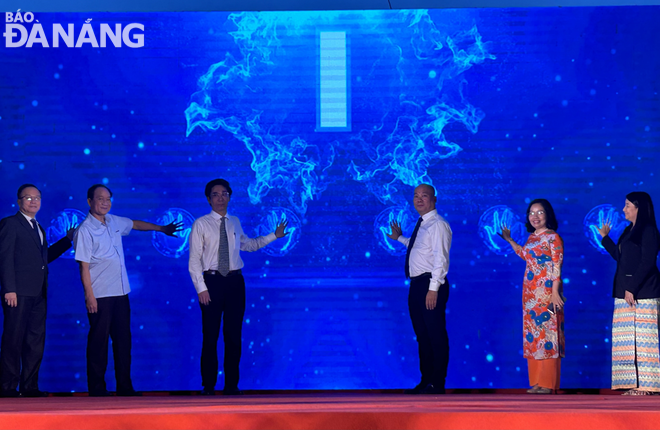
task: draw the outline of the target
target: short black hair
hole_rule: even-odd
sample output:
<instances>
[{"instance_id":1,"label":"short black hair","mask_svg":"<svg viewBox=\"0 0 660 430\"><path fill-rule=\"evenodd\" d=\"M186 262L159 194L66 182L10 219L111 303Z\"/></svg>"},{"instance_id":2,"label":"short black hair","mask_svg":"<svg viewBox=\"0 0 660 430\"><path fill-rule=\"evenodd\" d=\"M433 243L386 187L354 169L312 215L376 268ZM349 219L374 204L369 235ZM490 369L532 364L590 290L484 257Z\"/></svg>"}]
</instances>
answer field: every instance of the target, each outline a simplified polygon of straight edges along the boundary
<instances>
[{"instance_id":1,"label":"short black hair","mask_svg":"<svg viewBox=\"0 0 660 430\"><path fill-rule=\"evenodd\" d=\"M27 183L29 184L24 184L19 187L17 193L17 198L20 199L21 197L21 195L26 188L32 187L38 190L40 195L41 195L41 192L37 186L36 188L36 185Z\"/></svg>"},{"instance_id":2,"label":"short black hair","mask_svg":"<svg viewBox=\"0 0 660 430\"><path fill-rule=\"evenodd\" d=\"M101 184L95 184L90 187L87 192L87 197L89 200L93 200L96 189L101 188L99 187L105 188L109 193L112 198L113 194L111 190L105 185Z\"/></svg>"},{"instance_id":3,"label":"short black hair","mask_svg":"<svg viewBox=\"0 0 660 430\"><path fill-rule=\"evenodd\" d=\"M232 190L230 186L228 181L224 179L214 179L206 184L205 190L205 194L208 200L209 197L210 199L211 192L214 186L220 185L226 188L229 194L230 198L232 194Z\"/></svg>"},{"instance_id":4,"label":"short black hair","mask_svg":"<svg viewBox=\"0 0 660 430\"><path fill-rule=\"evenodd\" d=\"M528 232L532 233L536 230L531 224L529 220L529 214L531 207L535 204L540 204L545 212L546 218L546 227L551 230L557 231L558 227L558 222L556 218L555 213L549 201L545 199L535 199L529 203L526 213L526 221L525 225Z\"/></svg>"}]
</instances>

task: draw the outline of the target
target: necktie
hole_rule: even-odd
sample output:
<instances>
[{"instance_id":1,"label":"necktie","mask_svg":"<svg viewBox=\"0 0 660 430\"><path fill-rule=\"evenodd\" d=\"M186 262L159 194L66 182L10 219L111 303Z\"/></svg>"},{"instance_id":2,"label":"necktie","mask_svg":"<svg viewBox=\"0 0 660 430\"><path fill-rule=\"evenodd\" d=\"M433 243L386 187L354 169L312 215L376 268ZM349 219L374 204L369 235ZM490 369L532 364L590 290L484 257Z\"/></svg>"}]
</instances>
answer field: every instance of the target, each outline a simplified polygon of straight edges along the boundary
<instances>
[{"instance_id":1,"label":"necktie","mask_svg":"<svg viewBox=\"0 0 660 430\"><path fill-rule=\"evenodd\" d=\"M407 249L405 264L405 272L406 278L410 278L410 268L409 263L411 251L413 247L421 224L423 219L420 217L417 222L410 239Z\"/></svg>"},{"instance_id":2,"label":"necktie","mask_svg":"<svg viewBox=\"0 0 660 430\"><path fill-rule=\"evenodd\" d=\"M35 219L31 219L30 221L32 225L33 229L33 233L35 236L37 240L37 244L38 243L43 247L40 236L38 231L38 227L37 223Z\"/></svg>"},{"instance_id":3,"label":"necktie","mask_svg":"<svg viewBox=\"0 0 660 430\"><path fill-rule=\"evenodd\" d=\"M218 266L218 270L222 276L227 276L230 270L229 257L229 248L227 235L226 230L226 217L222 217L219 234Z\"/></svg>"}]
</instances>

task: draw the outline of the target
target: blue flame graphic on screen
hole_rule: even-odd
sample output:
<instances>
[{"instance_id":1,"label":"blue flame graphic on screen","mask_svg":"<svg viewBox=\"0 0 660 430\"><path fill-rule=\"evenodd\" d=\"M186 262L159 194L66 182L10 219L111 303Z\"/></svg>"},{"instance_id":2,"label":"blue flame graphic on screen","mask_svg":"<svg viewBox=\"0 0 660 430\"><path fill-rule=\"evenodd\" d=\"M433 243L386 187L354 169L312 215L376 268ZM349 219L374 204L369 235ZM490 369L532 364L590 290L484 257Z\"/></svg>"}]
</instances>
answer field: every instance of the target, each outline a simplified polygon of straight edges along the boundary
<instances>
[{"instance_id":1,"label":"blue flame graphic on screen","mask_svg":"<svg viewBox=\"0 0 660 430\"><path fill-rule=\"evenodd\" d=\"M252 204L260 203L273 190L279 190L298 214L305 215L309 202L318 198L341 171L347 172L349 178L362 183L383 203L392 202L400 206L405 200L398 185L415 186L422 182L432 183L428 167L461 152L461 147L445 136L445 127L452 123L460 123L470 132L475 134L485 114L467 101L464 73L472 67L494 57L475 26L458 24L446 18L438 27L426 10L382 11L261 13L247 12L230 14L225 25L230 27L235 49L229 50L198 79L199 90L193 94L185 112L188 137L197 127L205 132L218 131L217 141L234 138L241 141L252 157L251 168L256 173L247 190ZM317 108L310 100L315 100L317 43L316 32L318 28L346 31L354 49L360 42L369 47L364 50L372 55L351 56L352 128L355 132L315 132ZM397 31L388 31L388 25L396 25ZM331 176L330 167L337 167Z\"/></svg>"},{"instance_id":2,"label":"blue flame graphic on screen","mask_svg":"<svg viewBox=\"0 0 660 430\"><path fill-rule=\"evenodd\" d=\"M451 36L441 34L426 11L401 11L411 31L410 45L407 49L388 39L397 49L400 55L396 65L401 92L396 103L386 115L397 114L392 131L383 133L387 125L383 121L370 130L363 130L351 139L369 154L369 161L361 163L353 158L347 170L356 181L364 182L369 190L382 202L400 202L402 197L396 193L398 182L413 187L423 183L434 184L428 173L429 166L441 160L453 157L463 149L456 143L448 141L443 130L448 124L457 122L463 124L471 133L476 133L480 122L485 116L484 112L470 104L464 96L467 82L461 75L474 65L495 57L487 52L488 45L483 43L476 26ZM415 80L421 81L425 78L432 82L425 92L415 92L412 87ZM426 73L426 77L419 73Z\"/></svg>"},{"instance_id":3,"label":"blue flame graphic on screen","mask_svg":"<svg viewBox=\"0 0 660 430\"><path fill-rule=\"evenodd\" d=\"M86 214L79 210L67 208L60 212L59 212L57 216L51 220L50 225L46 230L46 237L49 244L52 244L64 237L69 229L79 226L86 217ZM74 251L73 246L69 251L62 254L62 258L67 258L71 259L74 258Z\"/></svg>"},{"instance_id":4,"label":"blue flame graphic on screen","mask_svg":"<svg viewBox=\"0 0 660 430\"><path fill-rule=\"evenodd\" d=\"M296 245L300 239L301 227L301 222L298 216L289 209L281 207L275 207L266 211L266 215L262 218L261 222L255 230L256 236L265 236L275 231L277 225L286 220L288 224L286 229L287 235L270 244L261 250L267 254L274 256L283 256L289 253Z\"/></svg>"},{"instance_id":5,"label":"blue flame graphic on screen","mask_svg":"<svg viewBox=\"0 0 660 430\"><path fill-rule=\"evenodd\" d=\"M621 210L610 204L602 204L591 209L585 217L583 223L583 230L591 245L603 254L607 254L607 252L601 244L601 238L598 228L602 227L603 223L609 221L611 228L608 236L616 243L623 231L629 223L625 218Z\"/></svg>"},{"instance_id":6,"label":"blue flame graphic on screen","mask_svg":"<svg viewBox=\"0 0 660 430\"><path fill-rule=\"evenodd\" d=\"M400 226L404 236L410 236L419 217L413 213L412 209L407 204L400 206L392 206L382 211L376 218L374 222L374 233L380 246L392 255L406 255L406 247L402 244L390 239L387 235L391 233L390 223L396 221Z\"/></svg>"},{"instance_id":7,"label":"blue flame graphic on screen","mask_svg":"<svg viewBox=\"0 0 660 430\"><path fill-rule=\"evenodd\" d=\"M171 208L166 211L157 219L156 223L160 225L166 225L175 222L183 222L182 229L176 233L177 237L171 237L155 231L152 234L152 244L157 251L166 257L179 258L187 253L189 246L189 237L192 225L195 219L188 211L178 208Z\"/></svg>"},{"instance_id":8,"label":"blue flame graphic on screen","mask_svg":"<svg viewBox=\"0 0 660 430\"><path fill-rule=\"evenodd\" d=\"M494 253L500 255L505 255L514 253L510 245L502 238L498 235L502 233L502 226L507 226L511 231L511 236L514 241L520 245L524 244L528 235L524 223L520 218L512 209L505 205L497 205L486 210L481 216L479 222L479 234L482 239L484 244Z\"/></svg>"}]
</instances>

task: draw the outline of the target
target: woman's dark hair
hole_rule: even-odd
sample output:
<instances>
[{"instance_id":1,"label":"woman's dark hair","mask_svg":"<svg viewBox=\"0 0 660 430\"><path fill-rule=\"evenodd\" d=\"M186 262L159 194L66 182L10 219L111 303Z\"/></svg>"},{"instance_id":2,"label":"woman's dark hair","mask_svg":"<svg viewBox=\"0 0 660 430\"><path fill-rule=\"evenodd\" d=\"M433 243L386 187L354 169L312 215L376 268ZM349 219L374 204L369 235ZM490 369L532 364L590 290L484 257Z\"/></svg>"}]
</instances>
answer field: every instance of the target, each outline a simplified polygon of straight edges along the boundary
<instances>
[{"instance_id":1,"label":"woman's dark hair","mask_svg":"<svg viewBox=\"0 0 660 430\"><path fill-rule=\"evenodd\" d=\"M529 203L526 213L526 220L525 224L527 231L531 233L535 231L535 228L531 224L529 220L529 214L531 207L535 204L539 204L542 206L546 216L546 227L551 230L557 231L558 227L558 223L556 218L555 213L549 201L545 199L535 199Z\"/></svg>"},{"instance_id":2,"label":"woman's dark hair","mask_svg":"<svg viewBox=\"0 0 660 430\"><path fill-rule=\"evenodd\" d=\"M213 188L214 187L218 185L225 187L231 198L232 192L232 190L230 186L228 181L224 179L215 179L209 182L208 182L205 188L205 194L207 198L210 198L211 192Z\"/></svg>"},{"instance_id":3,"label":"woman's dark hair","mask_svg":"<svg viewBox=\"0 0 660 430\"><path fill-rule=\"evenodd\" d=\"M87 192L87 196L88 200L93 200L96 189L101 188L105 188L108 192L109 193L111 198L112 198L113 194L111 190L105 185L101 184L95 184L89 188Z\"/></svg>"},{"instance_id":4,"label":"woman's dark hair","mask_svg":"<svg viewBox=\"0 0 660 430\"><path fill-rule=\"evenodd\" d=\"M629 201L638 209L637 218L633 228L632 223L628 226L626 230L632 229L630 240L638 245L641 244L643 234L647 227L651 226L656 233L656 238L658 231L653 204L650 196L647 192L636 191L628 194L625 198ZM625 232L620 235L623 236Z\"/></svg>"}]
</instances>

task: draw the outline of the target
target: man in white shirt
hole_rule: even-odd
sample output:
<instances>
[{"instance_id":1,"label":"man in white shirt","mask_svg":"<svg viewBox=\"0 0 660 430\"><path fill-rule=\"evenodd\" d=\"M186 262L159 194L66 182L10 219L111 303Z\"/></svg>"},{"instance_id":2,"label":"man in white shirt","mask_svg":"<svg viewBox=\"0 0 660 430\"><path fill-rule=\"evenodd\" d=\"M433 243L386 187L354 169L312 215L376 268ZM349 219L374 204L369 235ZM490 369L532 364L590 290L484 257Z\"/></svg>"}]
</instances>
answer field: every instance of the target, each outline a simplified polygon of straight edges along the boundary
<instances>
[{"instance_id":1,"label":"man in white shirt","mask_svg":"<svg viewBox=\"0 0 660 430\"><path fill-rule=\"evenodd\" d=\"M437 213L435 190L431 185L423 184L415 188L413 202L420 217L410 238L402 236L401 226L395 221L390 224L392 233L387 236L407 246L405 267L406 277L410 279L410 285L408 303L411 318L418 345L421 375L421 381L414 389L405 390L406 394L444 394L449 354L449 345L446 327L445 310L449 292L449 286L446 276L448 272L452 233L449 225L444 218Z\"/></svg>"},{"instance_id":2,"label":"man in white shirt","mask_svg":"<svg viewBox=\"0 0 660 430\"><path fill-rule=\"evenodd\" d=\"M181 228L182 223L173 222L165 226L108 214L112 206L112 193L109 188L101 184L96 184L89 188L87 195L90 208L89 214L76 231L74 238L75 260L79 263L81 280L83 285L90 326L87 347L87 381L90 396L103 397L111 395L106 388L105 376L108 358L108 339L112 338L113 355L115 362L115 374L118 396L135 396L140 394L134 390L130 375L131 357L130 305L128 295L130 289L123 250L122 237L128 235L132 230L145 231L158 231L173 237Z\"/></svg>"},{"instance_id":3,"label":"man in white shirt","mask_svg":"<svg viewBox=\"0 0 660 430\"><path fill-rule=\"evenodd\" d=\"M223 335L225 347L224 364L225 383L223 391L224 395L237 395L242 393L238 388L241 351L241 337L243 318L245 310L245 283L241 270L244 264L240 257L240 251L253 252L286 235L286 220L279 224L274 233L252 239L246 236L237 217L228 214L227 210L233 190L225 179L214 179L205 186L205 195L212 209L211 213L198 218L193 224L189 238L190 249L189 270L193 283L198 295L202 316L203 340L201 359L202 395L214 395L218 371L217 346L221 323L223 323Z\"/></svg>"}]
</instances>

